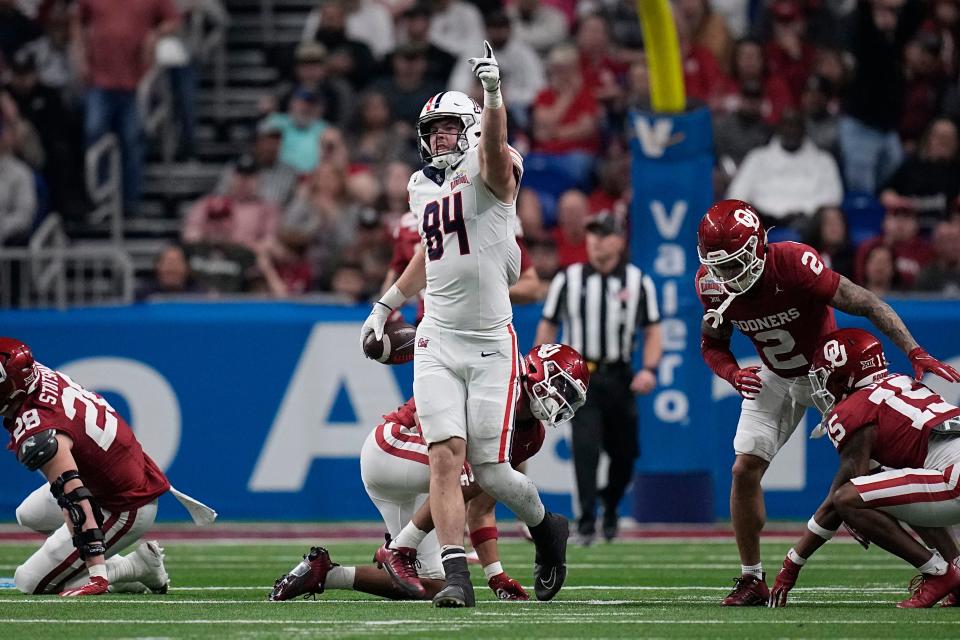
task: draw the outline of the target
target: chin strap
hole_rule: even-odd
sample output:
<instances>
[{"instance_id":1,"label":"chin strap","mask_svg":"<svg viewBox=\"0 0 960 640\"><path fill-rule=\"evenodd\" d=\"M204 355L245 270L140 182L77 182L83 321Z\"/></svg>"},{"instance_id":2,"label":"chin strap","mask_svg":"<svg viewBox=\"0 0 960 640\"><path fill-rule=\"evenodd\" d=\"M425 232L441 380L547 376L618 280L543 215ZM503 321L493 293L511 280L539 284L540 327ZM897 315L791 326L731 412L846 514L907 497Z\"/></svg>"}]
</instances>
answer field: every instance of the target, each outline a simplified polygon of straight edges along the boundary
<instances>
[{"instance_id":1,"label":"chin strap","mask_svg":"<svg viewBox=\"0 0 960 640\"><path fill-rule=\"evenodd\" d=\"M727 297L720 305L717 309L710 309L704 314L703 318L712 328L717 329L723 322L723 314L736 297L737 294L728 292Z\"/></svg>"}]
</instances>

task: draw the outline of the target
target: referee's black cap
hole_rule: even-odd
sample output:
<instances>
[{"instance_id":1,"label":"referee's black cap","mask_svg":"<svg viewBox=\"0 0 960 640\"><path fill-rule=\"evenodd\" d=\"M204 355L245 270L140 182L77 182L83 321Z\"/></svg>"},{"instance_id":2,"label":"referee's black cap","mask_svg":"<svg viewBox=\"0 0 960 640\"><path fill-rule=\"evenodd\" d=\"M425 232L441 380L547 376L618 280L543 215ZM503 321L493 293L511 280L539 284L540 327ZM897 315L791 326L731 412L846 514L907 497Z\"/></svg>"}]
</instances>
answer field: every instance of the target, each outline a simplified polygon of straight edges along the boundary
<instances>
[{"instance_id":1,"label":"referee's black cap","mask_svg":"<svg viewBox=\"0 0 960 640\"><path fill-rule=\"evenodd\" d=\"M608 211L604 211L589 219L585 226L586 231L599 235L609 235L614 234L621 235L625 233L626 227L622 218L613 213Z\"/></svg>"}]
</instances>

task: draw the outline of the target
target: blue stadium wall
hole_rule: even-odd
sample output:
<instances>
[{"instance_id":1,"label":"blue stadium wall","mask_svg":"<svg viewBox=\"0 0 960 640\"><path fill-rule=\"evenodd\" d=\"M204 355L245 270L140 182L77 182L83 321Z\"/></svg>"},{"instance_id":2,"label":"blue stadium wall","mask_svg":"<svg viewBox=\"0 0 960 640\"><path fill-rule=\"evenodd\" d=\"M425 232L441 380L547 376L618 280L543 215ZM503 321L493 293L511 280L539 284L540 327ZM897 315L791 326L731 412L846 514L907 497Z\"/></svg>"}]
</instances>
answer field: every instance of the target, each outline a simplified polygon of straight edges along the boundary
<instances>
[{"instance_id":1,"label":"blue stadium wall","mask_svg":"<svg viewBox=\"0 0 960 640\"><path fill-rule=\"evenodd\" d=\"M151 304L112 309L0 312L0 333L18 337L32 345L39 361L68 373L80 383L102 392L132 424L143 444L179 489L213 505L224 518L308 520L376 519L377 514L362 488L357 457L362 441L383 415L404 400L412 386L412 365L389 367L364 359L357 344L366 308L271 303L255 304ZM641 399L643 451L635 491L692 472L708 475L713 507L706 517L725 518L732 440L740 403L726 383L716 381L692 350L670 380L654 395ZM828 440L809 441L805 437L818 420L812 412L767 475L769 516L777 518L806 518L817 505L832 476L836 457ZM928 350L960 367L960 343L956 336L960 302L894 302L894 306ZM531 474L545 493L549 508L570 513L572 476L568 451L569 426L551 431L544 451L532 461ZM0 520L12 520L19 500L42 483L42 478L23 469L9 451L0 460ZM528 306L517 310L516 325L522 349L531 346L540 307ZM187 516L172 500L163 499L162 519L181 520ZM749 344L736 339L735 350L745 363L755 356ZM685 417L676 411L676 394L684 394L691 409ZM907 371L905 357L891 349L893 367ZM960 402L960 385L943 390L950 401ZM658 403L671 409L667 421L656 418ZM659 501L669 503L673 497L658 484ZM860 320L843 317L840 323L864 326ZM676 486L676 498L686 500L681 486Z\"/></svg>"}]
</instances>

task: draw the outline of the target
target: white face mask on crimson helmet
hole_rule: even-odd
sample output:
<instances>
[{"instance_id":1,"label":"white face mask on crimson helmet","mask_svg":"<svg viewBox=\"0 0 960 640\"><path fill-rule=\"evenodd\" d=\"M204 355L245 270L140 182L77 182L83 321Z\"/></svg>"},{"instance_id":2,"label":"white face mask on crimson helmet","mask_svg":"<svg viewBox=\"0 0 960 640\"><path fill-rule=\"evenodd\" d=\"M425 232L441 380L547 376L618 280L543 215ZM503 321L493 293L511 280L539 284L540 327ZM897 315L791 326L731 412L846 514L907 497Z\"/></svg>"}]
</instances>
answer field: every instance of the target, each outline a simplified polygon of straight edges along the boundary
<instances>
[{"instance_id":1,"label":"white face mask on crimson helmet","mask_svg":"<svg viewBox=\"0 0 960 640\"><path fill-rule=\"evenodd\" d=\"M479 142L481 108L479 104L464 93L457 91L445 91L432 96L423 107L416 124L416 131L421 159L426 163L438 169L445 169L456 164L468 150L477 146ZM434 154L431 145L431 133L429 129L431 123L448 118L456 118L460 121L461 129L457 136L457 141L453 148L445 152Z\"/></svg>"}]
</instances>

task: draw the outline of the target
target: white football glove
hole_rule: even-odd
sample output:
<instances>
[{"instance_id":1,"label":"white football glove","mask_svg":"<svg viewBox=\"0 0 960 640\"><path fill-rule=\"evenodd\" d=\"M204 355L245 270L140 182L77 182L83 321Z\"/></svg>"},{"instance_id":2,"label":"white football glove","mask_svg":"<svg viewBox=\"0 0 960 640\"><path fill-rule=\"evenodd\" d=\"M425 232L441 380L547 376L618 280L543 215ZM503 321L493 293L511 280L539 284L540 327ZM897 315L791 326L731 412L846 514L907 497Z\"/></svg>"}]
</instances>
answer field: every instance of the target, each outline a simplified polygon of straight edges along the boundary
<instances>
[{"instance_id":1,"label":"white football glove","mask_svg":"<svg viewBox=\"0 0 960 640\"><path fill-rule=\"evenodd\" d=\"M476 58L469 58L467 63L472 66L473 72L483 85L485 91L492 92L497 90L500 85L500 75L499 66L494 55L491 45L485 39L484 44L484 56Z\"/></svg>"},{"instance_id":2,"label":"white football glove","mask_svg":"<svg viewBox=\"0 0 960 640\"><path fill-rule=\"evenodd\" d=\"M392 309L386 305L380 302L376 302L367 318L361 328L361 346L365 343L368 335L372 332L378 341L382 339L384 331L384 327L388 317L391 313Z\"/></svg>"}]
</instances>

